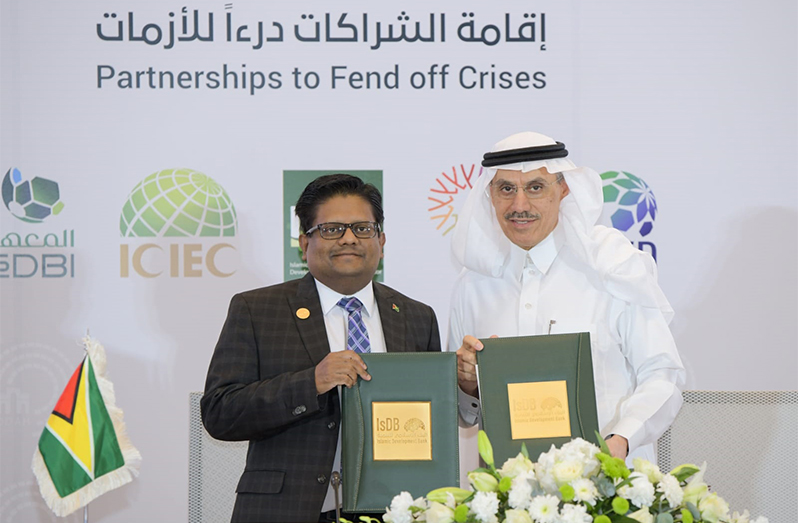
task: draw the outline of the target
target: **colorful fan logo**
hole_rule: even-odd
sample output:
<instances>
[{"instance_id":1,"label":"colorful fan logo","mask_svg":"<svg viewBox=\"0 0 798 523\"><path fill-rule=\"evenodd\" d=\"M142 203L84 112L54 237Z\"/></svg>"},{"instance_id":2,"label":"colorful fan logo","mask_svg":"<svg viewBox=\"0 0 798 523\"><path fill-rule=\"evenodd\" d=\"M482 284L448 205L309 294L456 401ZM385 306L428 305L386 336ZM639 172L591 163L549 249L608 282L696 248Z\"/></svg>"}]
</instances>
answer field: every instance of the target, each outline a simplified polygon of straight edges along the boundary
<instances>
[{"instance_id":1,"label":"colorful fan logo","mask_svg":"<svg viewBox=\"0 0 798 523\"><path fill-rule=\"evenodd\" d=\"M451 166L450 171L442 171L429 191L428 197L429 203L428 211L430 220L436 224L436 229L444 236L453 230L458 220L458 214L455 210L461 208L474 183L483 174L483 168L476 164L460 164L459 167L455 165Z\"/></svg>"}]
</instances>

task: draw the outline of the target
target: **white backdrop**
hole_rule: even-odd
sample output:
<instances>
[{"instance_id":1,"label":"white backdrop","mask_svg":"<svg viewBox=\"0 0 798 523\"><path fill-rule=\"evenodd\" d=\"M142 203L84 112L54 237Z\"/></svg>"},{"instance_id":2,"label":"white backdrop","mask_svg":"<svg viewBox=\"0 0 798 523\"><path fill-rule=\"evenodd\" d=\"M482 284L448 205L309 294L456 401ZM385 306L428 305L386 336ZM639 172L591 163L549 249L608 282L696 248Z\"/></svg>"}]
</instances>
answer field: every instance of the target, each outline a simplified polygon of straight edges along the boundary
<instances>
[{"instance_id":1,"label":"white backdrop","mask_svg":"<svg viewBox=\"0 0 798 523\"><path fill-rule=\"evenodd\" d=\"M0 521L50 521L30 471L31 456L46 418L83 353L76 341L89 329L107 348L110 374L133 442L144 456L140 479L91 503L92 522L183 521L187 519L187 464L188 392L203 389L206 368L233 293L283 281L283 170L382 170L386 213L385 283L434 306L445 342L450 288L456 275L449 257L449 220L432 210L442 174L476 165L495 141L520 130L536 130L566 143L575 162L600 171L628 171L645 180L656 196L658 211L651 233L640 239L656 245L661 284L678 314L672 326L694 390L798 389L798 162L796 2L773 0L758 3L677 0L659 5L629 0L590 2L427 2L408 0L399 9L363 1L328 2L196 2L186 6L187 30L183 31L183 4L148 1L26 2L2 0L0 8L0 176L16 167L23 179L43 178L57 182L63 209L39 223L20 221L5 204L0 212L0 287ZM122 238L118 220L134 186L155 172L181 168L199 170L223 187L237 210L236 236ZM470 87L480 72L528 73L528 88ZM381 72L381 87L355 89L346 79L331 83L333 65L341 72ZM357 32L357 42L329 41L324 23L329 12L333 39L353 35L353 29L336 25L343 12ZM231 244L214 261L230 277L217 277L208 266L208 253L219 243ZM250 86L255 71L280 88L241 88L242 70ZM226 63L239 85L213 88L214 71L222 79ZM143 277L129 256L146 244L155 244L141 257L140 268L160 276ZM62 238L67 230L67 245L36 245L50 232ZM283 27L283 40L256 45L259 21L266 40ZM159 88L161 71L174 74L175 88ZM309 71L319 74L315 90L303 85ZM398 88L387 89L384 73L394 71ZM507 34L531 37L533 20L535 41L507 41ZM315 22L320 22L320 41L300 41L313 36ZM467 187L453 195L452 208L461 203ZM468 41L470 20L479 41ZM180 256L174 264L167 258L174 248ZM199 38L192 39L196 9ZM213 41L207 31L213 14Z\"/></svg>"}]
</instances>

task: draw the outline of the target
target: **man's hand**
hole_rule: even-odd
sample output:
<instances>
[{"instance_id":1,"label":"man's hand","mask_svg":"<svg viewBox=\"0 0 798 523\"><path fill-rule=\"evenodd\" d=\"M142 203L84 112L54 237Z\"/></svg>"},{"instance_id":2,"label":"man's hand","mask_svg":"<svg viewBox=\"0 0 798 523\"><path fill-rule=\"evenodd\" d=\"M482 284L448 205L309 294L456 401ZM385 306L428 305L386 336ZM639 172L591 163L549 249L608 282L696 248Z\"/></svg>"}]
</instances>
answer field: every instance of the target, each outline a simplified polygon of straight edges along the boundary
<instances>
[{"instance_id":1,"label":"man's hand","mask_svg":"<svg viewBox=\"0 0 798 523\"><path fill-rule=\"evenodd\" d=\"M325 357L315 368L315 379L317 394L322 394L341 384L349 388L356 383L358 376L367 381L371 380L371 377L366 370L367 368L361 357L355 352L351 350L346 350L338 352L332 352Z\"/></svg>"},{"instance_id":2,"label":"man's hand","mask_svg":"<svg viewBox=\"0 0 798 523\"><path fill-rule=\"evenodd\" d=\"M628 452L628 440L625 438L616 434L612 434L606 441L608 447L610 451L612 456L618 458L622 459L626 459Z\"/></svg>"},{"instance_id":3,"label":"man's hand","mask_svg":"<svg viewBox=\"0 0 798 523\"><path fill-rule=\"evenodd\" d=\"M478 397L478 392L476 370L476 352L484 348L483 344L474 336L468 335L464 337L461 347L456 351L458 363L458 384L462 391L472 396ZM492 338L499 337L493 334Z\"/></svg>"}]
</instances>

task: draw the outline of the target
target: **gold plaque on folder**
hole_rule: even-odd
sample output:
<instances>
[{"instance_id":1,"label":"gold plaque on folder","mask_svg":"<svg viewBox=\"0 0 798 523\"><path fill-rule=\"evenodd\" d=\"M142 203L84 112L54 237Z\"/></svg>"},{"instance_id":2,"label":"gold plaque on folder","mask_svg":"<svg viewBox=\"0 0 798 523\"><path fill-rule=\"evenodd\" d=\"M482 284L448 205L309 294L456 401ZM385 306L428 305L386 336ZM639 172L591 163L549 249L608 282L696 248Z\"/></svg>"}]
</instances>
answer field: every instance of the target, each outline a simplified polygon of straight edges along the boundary
<instances>
[{"instance_id":1,"label":"gold plaque on folder","mask_svg":"<svg viewBox=\"0 0 798 523\"><path fill-rule=\"evenodd\" d=\"M566 380L554 381L519 383L507 383L511 430L512 440L563 437L571 438L571 431Z\"/></svg>"},{"instance_id":2,"label":"gold plaque on folder","mask_svg":"<svg viewBox=\"0 0 798 523\"><path fill-rule=\"evenodd\" d=\"M428 461L432 459L431 414L431 402L372 402L373 442L373 461Z\"/></svg>"}]
</instances>

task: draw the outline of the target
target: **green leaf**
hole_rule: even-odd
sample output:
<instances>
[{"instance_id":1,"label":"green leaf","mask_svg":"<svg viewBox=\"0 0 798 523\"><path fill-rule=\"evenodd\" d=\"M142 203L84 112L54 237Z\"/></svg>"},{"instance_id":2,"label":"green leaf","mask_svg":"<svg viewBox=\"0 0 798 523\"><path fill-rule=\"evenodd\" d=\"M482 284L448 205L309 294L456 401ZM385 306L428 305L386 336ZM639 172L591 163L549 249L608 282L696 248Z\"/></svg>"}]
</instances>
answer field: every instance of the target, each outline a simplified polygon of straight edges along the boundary
<instances>
[{"instance_id":1,"label":"green leaf","mask_svg":"<svg viewBox=\"0 0 798 523\"><path fill-rule=\"evenodd\" d=\"M606 443L605 439L601 437L600 433L596 430L595 433L597 439L598 445L603 453L608 454L606 455L611 455L611 453Z\"/></svg>"},{"instance_id":2,"label":"green leaf","mask_svg":"<svg viewBox=\"0 0 798 523\"><path fill-rule=\"evenodd\" d=\"M610 519L612 523L639 523L638 521L631 518L625 515L611 514Z\"/></svg>"},{"instance_id":3,"label":"green leaf","mask_svg":"<svg viewBox=\"0 0 798 523\"><path fill-rule=\"evenodd\" d=\"M682 523L693 523L694 519L692 514L690 510L686 508L685 508L681 510Z\"/></svg>"},{"instance_id":4,"label":"green leaf","mask_svg":"<svg viewBox=\"0 0 798 523\"><path fill-rule=\"evenodd\" d=\"M690 502L686 502L685 504L687 508L690 512L694 519L695 520L701 520L701 514L697 507L692 503Z\"/></svg>"},{"instance_id":5,"label":"green leaf","mask_svg":"<svg viewBox=\"0 0 798 523\"><path fill-rule=\"evenodd\" d=\"M499 491L503 493L505 493L509 491L512 485L512 478L508 476L506 476L501 479L499 483Z\"/></svg>"},{"instance_id":6,"label":"green leaf","mask_svg":"<svg viewBox=\"0 0 798 523\"><path fill-rule=\"evenodd\" d=\"M670 472L680 483L687 480L687 479L701 470L696 465L689 464L684 464L677 467Z\"/></svg>"},{"instance_id":7,"label":"green leaf","mask_svg":"<svg viewBox=\"0 0 798 523\"><path fill-rule=\"evenodd\" d=\"M631 477L627 477L627 478L618 483L614 485L616 490L616 491L622 487L625 486L631 486L632 482L632 478Z\"/></svg>"},{"instance_id":8,"label":"green leaf","mask_svg":"<svg viewBox=\"0 0 798 523\"><path fill-rule=\"evenodd\" d=\"M613 483L607 478L602 476L598 478L594 478L593 481L597 489L603 498L612 498L616 493L616 489Z\"/></svg>"},{"instance_id":9,"label":"green leaf","mask_svg":"<svg viewBox=\"0 0 798 523\"><path fill-rule=\"evenodd\" d=\"M456 503L459 504L474 493L472 491L454 487L446 487L442 488L436 489L428 493L426 497L429 501L433 501L444 504L448 501L448 493L451 493Z\"/></svg>"},{"instance_id":10,"label":"green leaf","mask_svg":"<svg viewBox=\"0 0 798 523\"><path fill-rule=\"evenodd\" d=\"M494 462L493 451L492 446L489 439L487 435L483 430L479 430L478 437L478 448L479 454L483 460L489 467L494 468Z\"/></svg>"},{"instance_id":11,"label":"green leaf","mask_svg":"<svg viewBox=\"0 0 798 523\"><path fill-rule=\"evenodd\" d=\"M655 519L655 523L674 523L674 521L673 516L669 513L659 513Z\"/></svg>"},{"instance_id":12,"label":"green leaf","mask_svg":"<svg viewBox=\"0 0 798 523\"><path fill-rule=\"evenodd\" d=\"M522 442L521 450L521 454L526 458L529 459L528 449L527 448L525 444L525 442Z\"/></svg>"}]
</instances>

